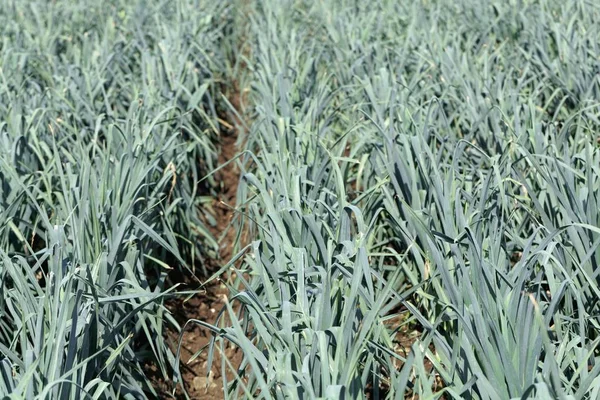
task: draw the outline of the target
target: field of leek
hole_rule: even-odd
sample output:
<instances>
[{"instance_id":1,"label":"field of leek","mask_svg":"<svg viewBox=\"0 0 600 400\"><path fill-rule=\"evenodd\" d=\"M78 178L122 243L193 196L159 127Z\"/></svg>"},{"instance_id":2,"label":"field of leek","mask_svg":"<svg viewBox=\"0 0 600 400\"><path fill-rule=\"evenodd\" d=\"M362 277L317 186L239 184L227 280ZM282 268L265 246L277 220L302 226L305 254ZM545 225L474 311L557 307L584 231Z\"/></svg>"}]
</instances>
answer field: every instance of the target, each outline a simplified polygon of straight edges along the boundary
<instances>
[{"instance_id":1,"label":"field of leek","mask_svg":"<svg viewBox=\"0 0 600 400\"><path fill-rule=\"evenodd\" d=\"M600 399L600 5L591 0L370 0L133 0L5 0L0 3L0 399L101 399L208 398L188 377L190 368L180 351L190 343L170 343L170 333L196 328L213 337L208 346L190 350L205 361L196 377L209 377L219 371L218 391L224 399L591 399ZM215 282L228 289L221 308L205 319L192 312L183 324L168 309L169 301L207 298ZM225 131L236 134L235 158L223 162ZM216 205L227 209L229 235L218 231ZM236 203L224 205L218 194L234 184ZM225 169L239 171L239 182L223 179Z\"/></svg>"}]
</instances>

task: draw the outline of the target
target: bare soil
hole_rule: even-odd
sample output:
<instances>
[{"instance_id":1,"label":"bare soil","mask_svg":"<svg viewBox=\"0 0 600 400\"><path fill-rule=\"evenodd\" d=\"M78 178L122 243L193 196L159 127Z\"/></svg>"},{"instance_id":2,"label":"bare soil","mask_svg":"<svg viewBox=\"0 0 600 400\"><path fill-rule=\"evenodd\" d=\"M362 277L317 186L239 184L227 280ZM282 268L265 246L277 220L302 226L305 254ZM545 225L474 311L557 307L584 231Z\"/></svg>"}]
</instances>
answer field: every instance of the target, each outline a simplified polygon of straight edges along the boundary
<instances>
[{"instance_id":1,"label":"bare soil","mask_svg":"<svg viewBox=\"0 0 600 400\"><path fill-rule=\"evenodd\" d=\"M232 259L237 232L231 224L235 211L237 190L240 172L235 162L225 164L236 157L239 151L237 144L239 134L237 127L241 125L232 112L222 116L219 146L218 165L226 165L216 174L217 194L212 203L216 225L207 224L214 238L220 239L217 257L206 260L208 271L215 272ZM211 371L207 371L207 348L192 361L189 360L198 352L208 346L212 338L211 331L190 322L184 330L181 347L181 360L180 369L186 390L191 399L224 399L220 354L216 350ZM180 298L171 300L166 305L182 328L191 318L214 324L218 314L227 301L228 289L221 281L213 281L204 286L205 290L186 301ZM153 378L154 388L163 399L184 399L185 396L179 385L173 397L173 382L166 382L160 378ZM167 329L167 339L173 352L176 352L180 333L170 326ZM226 348L227 357L235 365L241 361L242 354L233 348ZM237 111L241 105L238 88L234 87L228 99ZM197 286L196 280L205 281L205 277L184 277L177 277L180 282L189 284L190 288ZM149 372L155 370L156 366L148 366Z\"/></svg>"}]
</instances>

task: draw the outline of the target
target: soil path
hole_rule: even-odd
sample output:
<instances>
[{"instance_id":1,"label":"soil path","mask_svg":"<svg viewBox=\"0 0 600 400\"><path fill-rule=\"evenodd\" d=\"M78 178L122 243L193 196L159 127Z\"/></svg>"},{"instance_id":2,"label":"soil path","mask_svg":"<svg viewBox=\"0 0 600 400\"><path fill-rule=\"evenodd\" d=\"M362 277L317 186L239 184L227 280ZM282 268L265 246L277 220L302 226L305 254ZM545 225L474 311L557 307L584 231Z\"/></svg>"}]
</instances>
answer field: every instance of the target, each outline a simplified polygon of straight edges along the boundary
<instances>
[{"instance_id":1,"label":"soil path","mask_svg":"<svg viewBox=\"0 0 600 400\"><path fill-rule=\"evenodd\" d=\"M218 254L216 258L206 260L209 273L217 271L232 258L237 234L235 226L231 224L235 211L237 190L240 174L240 170L235 162L226 163L236 157L239 151L237 144L238 140L240 123L232 112L223 113L219 141L218 164L225 166L216 173L216 196L212 203L216 225L207 224L212 234L219 242ZM221 360L216 350L212 368L207 379L207 349L191 362L191 358L210 343L212 336L209 331L194 324L188 324L183 334L180 369L185 387L191 399L223 399L223 382L221 374ZM167 306L182 328L189 319L196 319L215 324L217 315L226 302L228 291L225 285L215 280L205 285L205 291L194 296L188 300L176 299L168 302ZM172 395L172 382L166 382L157 378L153 385L162 398L186 399L180 387L176 392L176 396ZM242 110L238 86L234 84L231 90L224 90L232 106L237 110ZM173 352L176 353L179 334L173 327L167 327L167 339ZM227 357L238 363L242 356L232 348L227 348ZM180 279L185 283L193 283L193 276ZM201 277L200 281L205 281L206 277Z\"/></svg>"}]
</instances>

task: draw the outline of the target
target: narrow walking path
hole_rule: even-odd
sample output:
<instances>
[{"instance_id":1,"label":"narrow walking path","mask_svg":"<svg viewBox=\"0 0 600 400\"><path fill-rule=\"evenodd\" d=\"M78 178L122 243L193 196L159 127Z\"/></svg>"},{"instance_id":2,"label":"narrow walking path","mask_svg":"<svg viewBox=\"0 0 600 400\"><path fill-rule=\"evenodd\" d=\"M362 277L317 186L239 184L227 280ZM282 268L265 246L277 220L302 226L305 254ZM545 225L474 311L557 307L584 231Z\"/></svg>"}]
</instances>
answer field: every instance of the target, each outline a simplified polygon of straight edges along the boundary
<instances>
[{"instance_id":1,"label":"narrow walking path","mask_svg":"<svg viewBox=\"0 0 600 400\"><path fill-rule=\"evenodd\" d=\"M231 223L234 218L240 170L235 162L229 162L239 154L238 143L239 131L241 124L232 111L221 114L221 129L218 146L218 165L223 167L215 174L216 186L216 195L212 203L216 225L207 224L212 234L219 242L218 253L215 257L206 259L206 266L209 273L216 271L233 258L238 231ZM186 391L193 400L206 398L219 399L223 398L223 387L221 366L219 354L215 354L212 370L207 378L207 350L195 357L195 355L209 344L212 336L209 331L195 324L188 324L183 333L181 348L181 361L180 369ZM224 304L228 291L224 284L215 280L206 284L203 289L189 299L179 298L169 301L167 307L181 327L185 326L187 321L194 319L214 323L218 313ZM172 383L160 379L155 379L155 389L164 398L186 398L179 386L174 397ZM241 114L240 90L235 83L225 91L231 105ZM176 353L180 334L171 325L167 329L167 335L172 351ZM189 290L197 285L195 277L181 277L181 283L190 285ZM241 354L236 356L235 349L231 348L227 358L241 359ZM203 282L209 277L199 277Z\"/></svg>"}]
</instances>

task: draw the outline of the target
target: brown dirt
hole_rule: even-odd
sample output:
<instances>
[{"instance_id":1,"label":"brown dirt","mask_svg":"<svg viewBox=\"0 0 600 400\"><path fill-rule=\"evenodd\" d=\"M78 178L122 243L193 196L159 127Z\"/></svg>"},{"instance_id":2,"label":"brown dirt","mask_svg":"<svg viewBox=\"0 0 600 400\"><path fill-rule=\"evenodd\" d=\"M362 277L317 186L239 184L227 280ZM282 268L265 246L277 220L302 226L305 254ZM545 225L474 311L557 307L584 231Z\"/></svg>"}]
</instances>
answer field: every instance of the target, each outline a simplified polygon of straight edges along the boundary
<instances>
[{"instance_id":1,"label":"brown dirt","mask_svg":"<svg viewBox=\"0 0 600 400\"><path fill-rule=\"evenodd\" d=\"M221 358L216 349L211 371L207 378L207 364L208 350L204 351L190 363L189 361L197 352L208 346L213 336L208 330L190 322L184 331L182 340L180 369L186 391L191 399L224 399L221 365ZM215 179L218 184L216 188L217 195L212 204L216 225L207 224L213 236L220 241L217 258L206 260L208 271L213 272L218 270L232 258L237 234L235 227L231 223L234 216L237 197L237 190L240 174L239 168L234 161L222 168L216 175ZM180 298L169 301L166 305L182 328L191 318L214 324L217 316L227 300L228 288L218 279L206 284L203 291L186 301ZM222 116L218 164L223 165L237 156L239 150L237 145L240 123L232 112ZM160 378L153 378L154 388L163 399L185 399L180 384L173 397L173 382L166 382ZM166 336L172 351L176 352L180 334L172 327L168 327ZM229 100L236 110L241 110L240 90L235 85L230 93ZM225 352L234 365L239 364L242 354L228 347ZM194 277L179 277L177 281L190 284L188 289L198 285L191 284L198 279ZM148 372L156 371L156 366L147 366ZM229 381L233 376L227 376Z\"/></svg>"}]
</instances>

